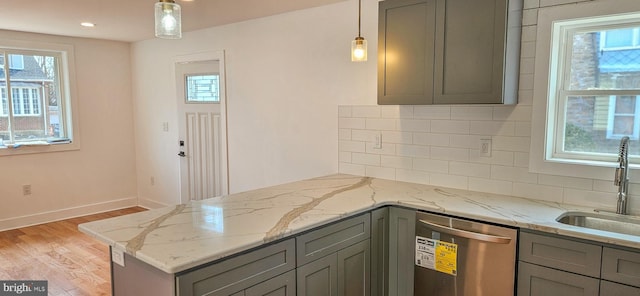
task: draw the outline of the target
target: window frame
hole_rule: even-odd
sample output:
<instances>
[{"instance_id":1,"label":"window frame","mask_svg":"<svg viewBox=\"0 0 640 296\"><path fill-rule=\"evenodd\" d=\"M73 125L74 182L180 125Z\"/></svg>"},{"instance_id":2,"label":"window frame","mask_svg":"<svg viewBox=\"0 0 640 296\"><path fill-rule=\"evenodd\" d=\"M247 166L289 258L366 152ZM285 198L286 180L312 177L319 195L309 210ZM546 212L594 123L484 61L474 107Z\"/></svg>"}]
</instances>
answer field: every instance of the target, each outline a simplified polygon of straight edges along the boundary
<instances>
[{"instance_id":1,"label":"window frame","mask_svg":"<svg viewBox=\"0 0 640 296\"><path fill-rule=\"evenodd\" d=\"M558 40L558 31L553 28L560 22L568 22L572 20L583 21L583 19L597 17L601 20L608 17L613 26L621 20L637 19L639 14L637 5L629 1L615 2L605 0L581 3L578 9L573 5L562 5L538 8L538 20L536 28L534 73L531 139L529 154L529 172L536 173L576 177L604 180L610 180L613 176L612 168L617 166L616 160L607 155L600 160L559 159L551 157L554 151L553 142L558 121L556 115L559 107L556 100L549 100L549 97L557 94L548 90L558 90L558 84L565 82L557 79L558 67L558 56L553 53L558 51L560 44L551 40ZM640 182L640 176L634 173L630 175L633 182ZM638 165L632 163L630 168L637 169ZM622 92L617 95L632 95L628 93ZM630 158L631 163L638 159ZM607 96L611 93L607 91Z\"/></svg>"},{"instance_id":2,"label":"window frame","mask_svg":"<svg viewBox=\"0 0 640 296\"><path fill-rule=\"evenodd\" d=\"M61 107L59 111L60 124L66 126L67 137L71 141L57 142L44 144L35 142L19 142L19 148L12 148L4 141L4 147L0 147L0 157L5 156L27 154L69 151L80 150L80 141L79 124L78 107L76 83L74 46L70 44L55 43L34 41L26 40L8 39L0 41L0 48L14 52L24 52L28 54L41 53L49 55L56 54L58 58L58 73L60 88L60 93ZM45 111L44 106L40 105L40 114ZM39 100L42 101L41 95ZM9 108L13 108L10 104ZM31 107L33 111L33 104Z\"/></svg>"}]
</instances>

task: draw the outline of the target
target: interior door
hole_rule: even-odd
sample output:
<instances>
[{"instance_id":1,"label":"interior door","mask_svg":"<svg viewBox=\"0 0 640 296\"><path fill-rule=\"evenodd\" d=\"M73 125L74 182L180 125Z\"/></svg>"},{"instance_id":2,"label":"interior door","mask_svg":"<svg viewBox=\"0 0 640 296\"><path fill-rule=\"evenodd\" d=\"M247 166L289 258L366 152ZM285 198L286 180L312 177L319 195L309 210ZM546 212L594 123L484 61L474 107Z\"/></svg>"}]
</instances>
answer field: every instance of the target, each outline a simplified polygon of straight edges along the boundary
<instances>
[{"instance_id":1,"label":"interior door","mask_svg":"<svg viewBox=\"0 0 640 296\"><path fill-rule=\"evenodd\" d=\"M224 109L224 69L220 59L200 60L191 60L190 59L175 62L179 137L177 144L179 147L181 200L182 204L193 200L200 200L223 195L228 193L227 176L226 138L226 121Z\"/></svg>"}]
</instances>

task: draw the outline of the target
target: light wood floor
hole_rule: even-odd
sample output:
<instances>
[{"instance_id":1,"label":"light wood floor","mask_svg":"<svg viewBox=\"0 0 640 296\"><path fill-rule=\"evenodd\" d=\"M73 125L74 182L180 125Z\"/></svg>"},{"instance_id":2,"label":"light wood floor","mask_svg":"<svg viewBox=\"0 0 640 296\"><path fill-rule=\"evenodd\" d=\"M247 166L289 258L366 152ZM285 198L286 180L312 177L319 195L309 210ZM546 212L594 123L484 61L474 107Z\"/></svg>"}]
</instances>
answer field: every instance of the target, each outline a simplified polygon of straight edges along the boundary
<instances>
[{"instance_id":1,"label":"light wood floor","mask_svg":"<svg viewBox=\"0 0 640 296\"><path fill-rule=\"evenodd\" d=\"M143 207L130 208L23 228L0 232L0 280L48 280L49 295L111 295L110 271L109 262L108 246L89 236L78 231L77 225L83 223L143 211Z\"/></svg>"}]
</instances>

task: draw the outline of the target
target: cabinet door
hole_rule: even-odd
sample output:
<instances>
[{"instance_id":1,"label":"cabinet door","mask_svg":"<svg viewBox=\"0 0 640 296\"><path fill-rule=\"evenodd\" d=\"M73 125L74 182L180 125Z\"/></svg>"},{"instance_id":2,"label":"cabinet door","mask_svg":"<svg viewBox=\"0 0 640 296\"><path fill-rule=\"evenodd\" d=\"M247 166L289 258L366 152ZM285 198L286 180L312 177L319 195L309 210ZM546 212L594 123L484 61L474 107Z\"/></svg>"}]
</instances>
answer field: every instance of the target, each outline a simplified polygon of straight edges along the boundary
<instances>
[{"instance_id":1,"label":"cabinet door","mask_svg":"<svg viewBox=\"0 0 640 296\"><path fill-rule=\"evenodd\" d=\"M337 283L337 253L333 253L324 257L297 268L297 296L326 296L337 295L338 288Z\"/></svg>"},{"instance_id":2,"label":"cabinet door","mask_svg":"<svg viewBox=\"0 0 640 296\"><path fill-rule=\"evenodd\" d=\"M371 296L384 296L388 295L388 270L389 250L388 246L389 232L389 206L372 211L371 216Z\"/></svg>"},{"instance_id":3,"label":"cabinet door","mask_svg":"<svg viewBox=\"0 0 640 296\"><path fill-rule=\"evenodd\" d=\"M370 240L366 240L341 250L337 252L338 273L337 271L338 294L340 296L366 296L370 295Z\"/></svg>"},{"instance_id":4,"label":"cabinet door","mask_svg":"<svg viewBox=\"0 0 640 296\"><path fill-rule=\"evenodd\" d=\"M519 266L517 296L598 296L599 292L599 280L594 278L548 268L520 261Z\"/></svg>"},{"instance_id":5,"label":"cabinet door","mask_svg":"<svg viewBox=\"0 0 640 296\"><path fill-rule=\"evenodd\" d=\"M256 285L245 290L243 295L248 296L294 296L296 292L295 286L296 282L296 274L294 270L288 272Z\"/></svg>"},{"instance_id":6,"label":"cabinet door","mask_svg":"<svg viewBox=\"0 0 640 296\"><path fill-rule=\"evenodd\" d=\"M435 0L398 0L388 1L379 2L378 59L378 104L431 104L433 97L433 70L435 19Z\"/></svg>"},{"instance_id":7,"label":"cabinet door","mask_svg":"<svg viewBox=\"0 0 640 296\"><path fill-rule=\"evenodd\" d=\"M640 288L633 287L620 284L606 281L602 280L600 284L600 296L640 296Z\"/></svg>"},{"instance_id":8,"label":"cabinet door","mask_svg":"<svg viewBox=\"0 0 640 296\"><path fill-rule=\"evenodd\" d=\"M413 295L414 291L415 239L415 211L401 208L391 207L389 210L390 223L389 230L389 295L394 296L400 296Z\"/></svg>"},{"instance_id":9,"label":"cabinet door","mask_svg":"<svg viewBox=\"0 0 640 296\"><path fill-rule=\"evenodd\" d=\"M434 99L434 104L502 103L502 96L504 53L506 37L506 30L507 0L437 0L436 8L435 61L434 88L435 92Z\"/></svg>"},{"instance_id":10,"label":"cabinet door","mask_svg":"<svg viewBox=\"0 0 640 296\"><path fill-rule=\"evenodd\" d=\"M602 262L602 278L605 279L633 286L640 287L640 252L635 251L635 252L624 250L605 247L603 251Z\"/></svg>"}]
</instances>

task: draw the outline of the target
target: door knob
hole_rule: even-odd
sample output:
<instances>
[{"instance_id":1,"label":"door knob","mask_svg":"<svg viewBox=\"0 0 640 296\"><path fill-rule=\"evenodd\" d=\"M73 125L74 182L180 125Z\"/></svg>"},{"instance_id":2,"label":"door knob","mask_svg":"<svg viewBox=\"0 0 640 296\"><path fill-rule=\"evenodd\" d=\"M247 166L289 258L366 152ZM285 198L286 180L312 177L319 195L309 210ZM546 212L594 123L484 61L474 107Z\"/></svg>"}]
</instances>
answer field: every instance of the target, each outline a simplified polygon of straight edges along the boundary
<instances>
[{"instance_id":1,"label":"door knob","mask_svg":"<svg viewBox=\"0 0 640 296\"><path fill-rule=\"evenodd\" d=\"M186 153L185 155L184 151L180 151L178 154L178 156L182 157L186 157Z\"/></svg>"}]
</instances>

